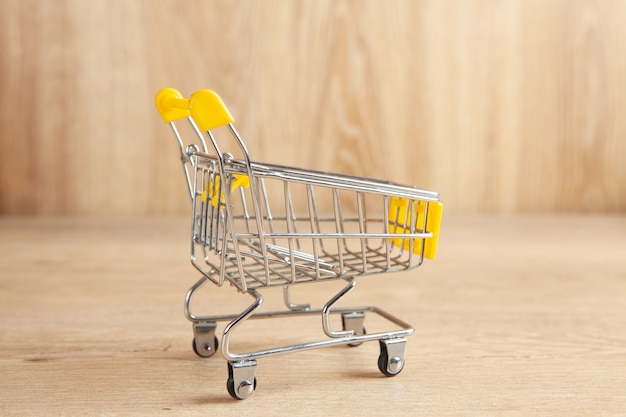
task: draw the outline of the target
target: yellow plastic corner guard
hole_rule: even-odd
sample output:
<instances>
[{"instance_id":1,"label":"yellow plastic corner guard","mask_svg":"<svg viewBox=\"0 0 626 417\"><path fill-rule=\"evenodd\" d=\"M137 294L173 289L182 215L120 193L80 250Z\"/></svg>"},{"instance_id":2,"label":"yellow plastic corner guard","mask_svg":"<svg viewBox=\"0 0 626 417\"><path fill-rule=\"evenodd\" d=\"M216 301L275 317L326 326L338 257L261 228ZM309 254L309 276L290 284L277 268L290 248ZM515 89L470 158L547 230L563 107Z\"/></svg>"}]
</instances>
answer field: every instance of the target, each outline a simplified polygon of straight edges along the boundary
<instances>
[{"instance_id":1,"label":"yellow plastic corner guard","mask_svg":"<svg viewBox=\"0 0 626 417\"><path fill-rule=\"evenodd\" d=\"M424 253L425 257L432 260L435 259L437 250L440 228L443 209L443 204L438 202L436 203L431 203L429 207L429 212L427 220L426 230L434 235L432 238L426 239Z\"/></svg>"},{"instance_id":2,"label":"yellow plastic corner guard","mask_svg":"<svg viewBox=\"0 0 626 417\"><path fill-rule=\"evenodd\" d=\"M424 248L424 257L428 259L435 259L437 249L443 206L441 203L428 203L422 201L414 203L413 210L417 217L414 224L422 224L424 215L426 211L426 204L429 204L428 209L428 216L426 220L426 233L432 233L432 237L425 239ZM389 211L389 233L401 235L410 232L410 227L412 214L408 209L409 199L393 197L390 202ZM410 249L410 241L399 237L395 239L390 239L390 243L406 250ZM421 255L421 245L415 243L413 251L416 255Z\"/></svg>"},{"instance_id":3,"label":"yellow plastic corner guard","mask_svg":"<svg viewBox=\"0 0 626 417\"><path fill-rule=\"evenodd\" d=\"M200 197L203 202L207 202L207 190L209 196L212 196L210 202L214 208L218 207L218 191L220 187L220 178L219 176L215 178L214 184L209 184L209 189L204 190ZM249 177L245 175L238 175L234 174L234 179L231 184L231 192L239 187L249 188L250 184ZM219 202L224 203L224 190L222 190L221 201Z\"/></svg>"},{"instance_id":4,"label":"yellow plastic corner guard","mask_svg":"<svg viewBox=\"0 0 626 417\"><path fill-rule=\"evenodd\" d=\"M189 99L185 99L178 91L172 88L166 88L159 91L155 98L155 105L163 120L167 123L185 118L191 116L200 130L205 131L211 130L234 122L234 119L219 96L214 92L210 90L200 90L193 93Z\"/></svg>"}]
</instances>

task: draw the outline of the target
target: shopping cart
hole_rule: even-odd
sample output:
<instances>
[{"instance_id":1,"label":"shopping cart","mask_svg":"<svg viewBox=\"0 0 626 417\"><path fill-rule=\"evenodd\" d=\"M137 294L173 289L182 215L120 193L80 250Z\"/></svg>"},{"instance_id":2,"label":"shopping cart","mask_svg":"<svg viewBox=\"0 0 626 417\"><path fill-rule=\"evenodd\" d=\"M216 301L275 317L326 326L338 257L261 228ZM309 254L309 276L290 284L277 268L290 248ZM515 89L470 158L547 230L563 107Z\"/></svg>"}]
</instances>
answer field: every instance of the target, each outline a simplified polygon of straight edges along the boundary
<instances>
[{"instance_id":1,"label":"shopping cart","mask_svg":"<svg viewBox=\"0 0 626 417\"><path fill-rule=\"evenodd\" d=\"M169 123L178 143L192 206L191 262L203 275L187 292L185 300L185 315L193 324L193 349L200 357L211 357L219 348L228 363L227 391L235 399L244 399L253 394L257 384L255 373L258 358L298 351L340 345L356 346L364 342L378 340L380 345L378 368L386 376L396 375L403 369L406 337L415 331L409 324L376 307L336 307L337 302L355 287L357 277L412 269L421 265L424 258L435 258L442 208L437 193L366 178L313 171L251 161L247 149L233 125L233 118L217 94L209 90L199 90L187 100L175 89L163 89L156 95L156 106L164 121ZM231 352L230 342L233 333L245 320L314 314L321 316L325 340L242 353ZM192 299L197 290L208 281L221 287L225 282L255 299L242 313L216 316L199 316L191 311ZM321 308L292 303L289 290L292 285L343 279L348 283ZM259 291L264 287L282 287L286 309L262 313L258 311L264 300ZM394 330L372 333L365 333L364 320L366 314L375 314L394 326ZM185 127L195 139L186 146L177 123L186 120ZM222 151L223 139L231 142L233 153ZM331 315L341 315L341 329L331 321ZM218 342L217 322L227 322Z\"/></svg>"}]
</instances>

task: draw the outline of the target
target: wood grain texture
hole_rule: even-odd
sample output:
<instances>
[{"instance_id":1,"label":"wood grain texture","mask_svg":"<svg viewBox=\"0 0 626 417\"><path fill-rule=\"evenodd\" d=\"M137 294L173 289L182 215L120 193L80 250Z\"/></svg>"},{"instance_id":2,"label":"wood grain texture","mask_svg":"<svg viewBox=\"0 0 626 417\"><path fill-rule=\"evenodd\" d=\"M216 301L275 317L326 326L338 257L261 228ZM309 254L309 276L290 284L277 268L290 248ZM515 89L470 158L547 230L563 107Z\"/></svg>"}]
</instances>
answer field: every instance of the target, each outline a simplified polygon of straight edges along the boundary
<instances>
[{"instance_id":1,"label":"wood grain texture","mask_svg":"<svg viewBox=\"0 0 626 417\"><path fill-rule=\"evenodd\" d=\"M626 217L544 216L509 217L448 216L437 260L411 272L363 277L343 305L377 305L416 326L416 333L408 338L405 370L394 378L384 378L377 370L378 343L365 343L358 348L336 347L260 359L257 372L258 388L253 397L242 402L231 400L226 391L227 368L223 358L200 359L191 351L192 327L183 317L182 303L185 292L198 277L188 260L188 219L135 220L36 218L0 218L0 415L5 416L61 416L96 415L151 416L243 416L358 416L362 415L435 416L495 415L502 416L620 416L626 413ZM248 322L232 339L239 351L313 340L321 336L319 316L311 321L304 319ZM209 286L196 305L200 312L227 313L243 308L251 299L232 288ZM339 282L293 287L294 301L317 304L325 301L342 286ZM281 289L264 291L266 312L282 304ZM364 323L371 332L377 328L371 314Z\"/></svg>"},{"instance_id":2,"label":"wood grain texture","mask_svg":"<svg viewBox=\"0 0 626 417\"><path fill-rule=\"evenodd\" d=\"M393 1L307 1L62 0L0 0L0 214L145 215L184 213L189 209L174 140L153 109L153 97L160 88L172 86L187 94L204 87L218 91L238 120L237 125L256 160L388 179L441 192L449 212L539 212L570 211L623 212L626 208L626 58L625 3L621 1L554 0Z\"/></svg>"}]
</instances>

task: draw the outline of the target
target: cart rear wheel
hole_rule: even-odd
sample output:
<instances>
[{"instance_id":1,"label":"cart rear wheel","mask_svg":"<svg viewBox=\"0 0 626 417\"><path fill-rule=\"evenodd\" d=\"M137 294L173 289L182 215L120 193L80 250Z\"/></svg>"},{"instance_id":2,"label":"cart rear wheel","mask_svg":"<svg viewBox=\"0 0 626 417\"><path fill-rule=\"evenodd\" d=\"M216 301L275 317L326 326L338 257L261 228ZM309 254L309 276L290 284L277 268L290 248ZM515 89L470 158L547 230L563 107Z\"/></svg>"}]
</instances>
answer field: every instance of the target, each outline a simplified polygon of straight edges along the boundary
<instances>
[{"instance_id":1,"label":"cart rear wheel","mask_svg":"<svg viewBox=\"0 0 626 417\"><path fill-rule=\"evenodd\" d=\"M363 342L355 342L353 343L348 343L347 346L350 347L356 347L360 346ZM359 336L367 334L366 329L364 326L361 331L362 332L356 332L355 335Z\"/></svg>"},{"instance_id":2,"label":"cart rear wheel","mask_svg":"<svg viewBox=\"0 0 626 417\"><path fill-rule=\"evenodd\" d=\"M219 343L217 336L214 336L213 340L213 344L212 346L206 343L201 346L198 346L198 341L194 338L192 341L192 346L193 350L199 357L206 358L212 357L217 351Z\"/></svg>"},{"instance_id":3,"label":"cart rear wheel","mask_svg":"<svg viewBox=\"0 0 626 417\"><path fill-rule=\"evenodd\" d=\"M352 312L350 313L343 313L341 316L343 331L347 330L352 331L354 336L358 336L367 335L366 330L363 324L365 316L363 312ZM354 342L352 343L348 343L347 346L351 347L355 347L359 346L364 342Z\"/></svg>"}]
</instances>

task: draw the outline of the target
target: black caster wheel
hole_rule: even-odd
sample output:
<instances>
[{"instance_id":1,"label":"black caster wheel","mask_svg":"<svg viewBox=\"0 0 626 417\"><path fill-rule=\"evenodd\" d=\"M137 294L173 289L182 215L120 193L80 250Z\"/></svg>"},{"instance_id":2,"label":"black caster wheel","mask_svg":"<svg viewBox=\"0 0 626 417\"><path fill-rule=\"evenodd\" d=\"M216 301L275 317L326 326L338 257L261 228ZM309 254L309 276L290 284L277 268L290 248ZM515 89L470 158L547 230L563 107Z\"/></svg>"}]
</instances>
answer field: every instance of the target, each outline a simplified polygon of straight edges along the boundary
<instances>
[{"instance_id":1,"label":"black caster wheel","mask_svg":"<svg viewBox=\"0 0 626 417\"><path fill-rule=\"evenodd\" d=\"M228 363L228 371L229 375L226 384L228 393L235 399L242 400L251 397L257 386L257 379L255 375L256 365L256 361L246 361L248 362Z\"/></svg>"},{"instance_id":2,"label":"black caster wheel","mask_svg":"<svg viewBox=\"0 0 626 417\"><path fill-rule=\"evenodd\" d=\"M195 354L202 358L208 358L212 356L216 353L218 349L219 343L217 336L214 336L213 341L213 345L206 343L199 347L195 337L192 341L192 347Z\"/></svg>"},{"instance_id":3,"label":"black caster wheel","mask_svg":"<svg viewBox=\"0 0 626 417\"><path fill-rule=\"evenodd\" d=\"M353 343L348 343L347 346L350 347L356 347L360 346L363 342L355 342ZM364 326L359 334L359 332L355 333L355 335L359 336L368 334L367 333L365 328Z\"/></svg>"},{"instance_id":4,"label":"black caster wheel","mask_svg":"<svg viewBox=\"0 0 626 417\"><path fill-rule=\"evenodd\" d=\"M385 375L390 377L399 374L402 370L404 366L404 346L402 346L402 351L397 355L392 353L391 358L389 352L389 347L386 341L379 340L380 348L380 354L378 360L378 367L381 373ZM390 345L392 349L397 350L394 345Z\"/></svg>"},{"instance_id":5,"label":"black caster wheel","mask_svg":"<svg viewBox=\"0 0 626 417\"><path fill-rule=\"evenodd\" d=\"M363 325L364 318L364 314L359 312L352 313L344 313L341 317L343 330L351 330L354 332L354 336L361 336L367 334L365 327ZM352 343L348 343L347 346L351 347L355 347L359 346L364 342L354 342Z\"/></svg>"},{"instance_id":6,"label":"black caster wheel","mask_svg":"<svg viewBox=\"0 0 626 417\"><path fill-rule=\"evenodd\" d=\"M245 399L249 397L253 394L255 390L257 385L257 380L254 376L252 383L245 381L235 390L235 382L233 378L227 378L227 391L234 399L241 400Z\"/></svg>"}]
</instances>

